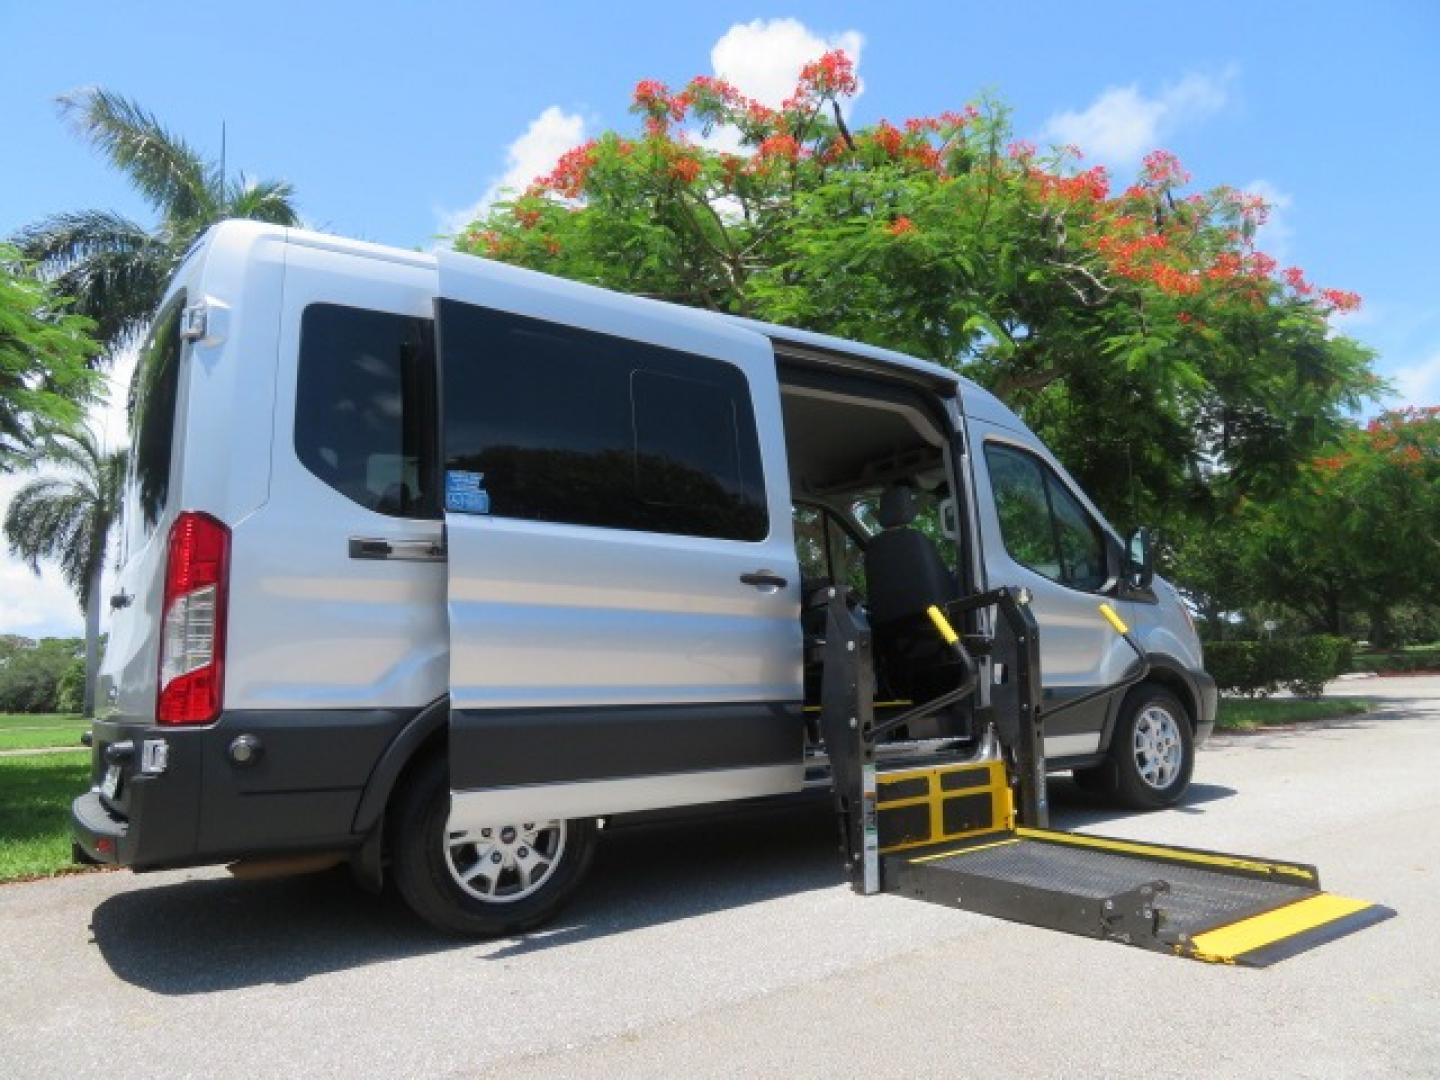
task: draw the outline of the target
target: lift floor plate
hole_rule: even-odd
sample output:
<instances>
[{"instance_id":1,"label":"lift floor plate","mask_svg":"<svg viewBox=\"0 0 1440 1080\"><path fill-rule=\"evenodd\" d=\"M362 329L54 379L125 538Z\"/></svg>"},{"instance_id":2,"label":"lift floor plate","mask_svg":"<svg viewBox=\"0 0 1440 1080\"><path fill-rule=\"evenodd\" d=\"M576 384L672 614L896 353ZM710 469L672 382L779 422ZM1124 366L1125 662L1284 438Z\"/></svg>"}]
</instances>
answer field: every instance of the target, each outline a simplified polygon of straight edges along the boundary
<instances>
[{"instance_id":1,"label":"lift floor plate","mask_svg":"<svg viewBox=\"0 0 1440 1080\"><path fill-rule=\"evenodd\" d=\"M1391 908L1321 892L1314 867L1267 860L1046 830L997 830L959 844L940 845L885 856L883 877L888 891L1010 920L1220 963L1263 966L1393 916Z\"/></svg>"}]
</instances>

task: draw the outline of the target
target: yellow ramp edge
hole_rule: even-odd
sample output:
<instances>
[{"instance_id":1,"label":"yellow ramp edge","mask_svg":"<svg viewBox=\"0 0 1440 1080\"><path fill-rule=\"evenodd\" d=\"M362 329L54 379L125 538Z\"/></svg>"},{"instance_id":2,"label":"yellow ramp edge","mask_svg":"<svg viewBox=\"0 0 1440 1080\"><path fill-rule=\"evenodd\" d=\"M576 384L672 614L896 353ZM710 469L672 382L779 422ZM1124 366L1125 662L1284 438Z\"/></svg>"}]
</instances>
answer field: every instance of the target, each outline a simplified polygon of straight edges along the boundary
<instances>
[{"instance_id":1,"label":"yellow ramp edge","mask_svg":"<svg viewBox=\"0 0 1440 1080\"><path fill-rule=\"evenodd\" d=\"M1369 902L1336 895L1321 893L1274 910L1196 935L1183 950L1186 954L1207 962L1261 966L1392 916L1392 910Z\"/></svg>"}]
</instances>

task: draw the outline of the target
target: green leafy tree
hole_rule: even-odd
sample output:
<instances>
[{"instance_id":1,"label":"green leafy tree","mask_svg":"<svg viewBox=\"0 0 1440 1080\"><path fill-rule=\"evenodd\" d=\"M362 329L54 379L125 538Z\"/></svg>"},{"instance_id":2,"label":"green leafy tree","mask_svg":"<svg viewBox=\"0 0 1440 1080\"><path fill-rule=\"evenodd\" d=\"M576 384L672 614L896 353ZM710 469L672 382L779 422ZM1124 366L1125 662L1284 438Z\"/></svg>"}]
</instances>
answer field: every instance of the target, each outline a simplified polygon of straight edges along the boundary
<instances>
[{"instance_id":1,"label":"green leafy tree","mask_svg":"<svg viewBox=\"0 0 1440 1080\"><path fill-rule=\"evenodd\" d=\"M47 638L37 641L18 637L11 646L0 649L0 712L60 712L60 684L81 654L81 641L73 638Z\"/></svg>"},{"instance_id":2,"label":"green leafy tree","mask_svg":"<svg viewBox=\"0 0 1440 1080\"><path fill-rule=\"evenodd\" d=\"M1433 570L1440 558L1440 407L1397 409L1380 415L1363 427L1351 426L1322 454L1307 464L1282 497L1264 501L1244 499L1210 530L1191 533L1180 545L1176 574L1212 619L1265 605L1292 613L1297 627L1333 633L1366 632L1376 644L1391 645L1399 638L1391 613L1408 609L1426 610L1440 603L1440 576Z\"/></svg>"},{"instance_id":3,"label":"green leafy tree","mask_svg":"<svg viewBox=\"0 0 1440 1080\"><path fill-rule=\"evenodd\" d=\"M168 280L190 246L209 226L228 218L247 218L283 225L299 224L291 185L283 181L228 177L219 163L206 159L132 100L102 89L91 88L60 97L60 109L81 137L90 142L132 184L158 216L153 228L108 210L82 210L57 214L19 232L17 244L62 294L73 298L76 310L94 321L98 337L110 356L134 340L152 317Z\"/></svg>"},{"instance_id":4,"label":"green leafy tree","mask_svg":"<svg viewBox=\"0 0 1440 1080\"><path fill-rule=\"evenodd\" d=\"M38 574L42 558L56 560L68 585L75 593L86 618L85 652L86 668L83 709L86 716L93 715L95 677L99 659L100 592L108 535L119 514L119 502L126 464L125 450L104 451L89 430L55 432L46 438L44 460L57 474L30 481L12 498L2 527L11 553L22 559Z\"/></svg>"},{"instance_id":5,"label":"green leafy tree","mask_svg":"<svg viewBox=\"0 0 1440 1080\"><path fill-rule=\"evenodd\" d=\"M1005 108L993 103L850 130L839 104L858 87L849 60L837 51L804 68L794 95L776 111L746 98L720 79L696 78L677 93L650 79L637 85L633 107L644 127L636 136L610 132L566 154L554 169L462 233L455 243L462 250L630 292L824 331L902 350L959 370L992 389L1032 424L1115 519L1181 520L1281 488L1340 429L1345 412L1377 388L1365 348L1331 331L1327 316L1360 303L1350 292L1315 288L1298 268L1281 269L1254 244L1267 209L1261 201L1227 188L1190 193L1181 163L1161 150L1149 156L1137 181L1117 193L1104 167L1081 169L1074 147L1044 153L1012 139ZM741 152L712 149L716 131L729 132Z\"/></svg>"},{"instance_id":6,"label":"green leafy tree","mask_svg":"<svg viewBox=\"0 0 1440 1080\"><path fill-rule=\"evenodd\" d=\"M85 405L96 399L97 377L88 364L99 349L89 336L90 322L65 310L53 287L35 276L14 247L0 244L0 473L12 471L33 449L39 429L77 422Z\"/></svg>"}]
</instances>

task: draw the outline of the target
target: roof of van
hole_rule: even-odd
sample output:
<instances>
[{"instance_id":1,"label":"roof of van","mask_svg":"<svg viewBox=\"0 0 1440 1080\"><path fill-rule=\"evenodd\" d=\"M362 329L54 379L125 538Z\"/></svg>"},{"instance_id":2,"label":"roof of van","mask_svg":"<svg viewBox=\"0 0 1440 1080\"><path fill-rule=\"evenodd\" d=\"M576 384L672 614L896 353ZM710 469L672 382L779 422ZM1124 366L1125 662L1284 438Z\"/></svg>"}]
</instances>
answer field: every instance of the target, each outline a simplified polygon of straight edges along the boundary
<instances>
[{"instance_id":1,"label":"roof of van","mask_svg":"<svg viewBox=\"0 0 1440 1080\"><path fill-rule=\"evenodd\" d=\"M1027 430L1022 420L990 392L948 368L897 351L803 329L717 312L702 312L709 316L760 333L780 344L832 354L845 355L918 374L943 385L959 386L966 415L1008 427ZM334 235L245 220L230 220L216 224L197 241L185 258L204 248L212 252L219 248L245 249L262 237L283 238L286 242L435 269L439 263L434 253L387 246ZM668 306L692 319L700 310L646 298L645 303Z\"/></svg>"}]
</instances>

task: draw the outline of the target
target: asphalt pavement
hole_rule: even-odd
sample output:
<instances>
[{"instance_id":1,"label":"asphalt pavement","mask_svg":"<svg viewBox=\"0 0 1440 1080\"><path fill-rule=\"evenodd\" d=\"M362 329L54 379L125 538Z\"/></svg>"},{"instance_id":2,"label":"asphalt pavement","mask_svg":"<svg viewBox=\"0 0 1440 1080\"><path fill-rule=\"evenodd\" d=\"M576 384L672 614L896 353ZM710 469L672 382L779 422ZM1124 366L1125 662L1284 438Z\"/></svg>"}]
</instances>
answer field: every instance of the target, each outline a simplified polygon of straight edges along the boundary
<instances>
[{"instance_id":1,"label":"asphalt pavement","mask_svg":"<svg viewBox=\"0 0 1440 1080\"><path fill-rule=\"evenodd\" d=\"M1440 677L1338 683L1333 692L1379 697L1378 712L1316 728L1217 738L1201 753L1191 797L1179 809L1145 816L1114 812L1058 778L1052 789L1058 827L1317 863L1328 890L1389 904L1399 917L1265 970L1220 968L1014 925L895 897L857 898L840 882L829 815L823 808L612 831L582 896L552 928L524 939L467 944L431 934L396 901L357 893L340 872L269 882L235 881L218 868L140 876L119 872L0 887L0 1076L37 1076L632 1076L1014 1076L1440 1076Z\"/></svg>"}]
</instances>

